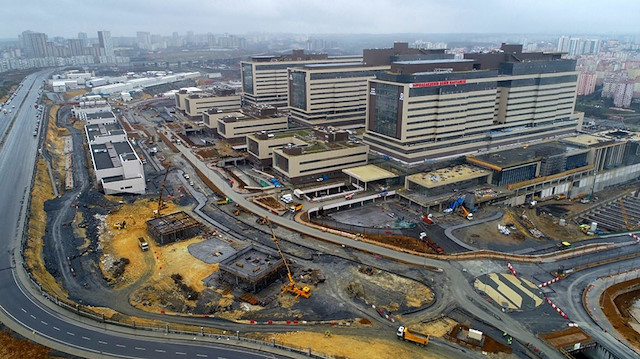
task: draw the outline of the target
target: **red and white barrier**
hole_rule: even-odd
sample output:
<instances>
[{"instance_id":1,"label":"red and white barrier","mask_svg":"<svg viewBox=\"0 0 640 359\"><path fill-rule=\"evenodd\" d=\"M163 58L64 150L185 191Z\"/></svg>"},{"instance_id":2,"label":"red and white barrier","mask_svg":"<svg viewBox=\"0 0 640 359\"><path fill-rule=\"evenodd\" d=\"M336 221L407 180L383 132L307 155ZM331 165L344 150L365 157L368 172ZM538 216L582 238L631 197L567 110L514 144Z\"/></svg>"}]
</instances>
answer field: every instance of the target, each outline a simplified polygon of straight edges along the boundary
<instances>
[{"instance_id":1,"label":"red and white barrier","mask_svg":"<svg viewBox=\"0 0 640 359\"><path fill-rule=\"evenodd\" d=\"M551 305L551 307L555 309L564 319L568 319L568 316L558 307L553 303L551 301L549 298L545 298L545 301Z\"/></svg>"},{"instance_id":2,"label":"red and white barrier","mask_svg":"<svg viewBox=\"0 0 640 359\"><path fill-rule=\"evenodd\" d=\"M553 279L538 285L539 288L542 288L554 283L560 280L562 278L560 277L556 277Z\"/></svg>"},{"instance_id":3,"label":"red and white barrier","mask_svg":"<svg viewBox=\"0 0 640 359\"><path fill-rule=\"evenodd\" d=\"M629 233L629 237L630 236L635 239L636 239L636 242L640 242L640 237L632 233Z\"/></svg>"},{"instance_id":4,"label":"red and white barrier","mask_svg":"<svg viewBox=\"0 0 640 359\"><path fill-rule=\"evenodd\" d=\"M510 271L511 271L514 276L517 276L517 273L516 272L510 263L507 263L507 266Z\"/></svg>"}]
</instances>

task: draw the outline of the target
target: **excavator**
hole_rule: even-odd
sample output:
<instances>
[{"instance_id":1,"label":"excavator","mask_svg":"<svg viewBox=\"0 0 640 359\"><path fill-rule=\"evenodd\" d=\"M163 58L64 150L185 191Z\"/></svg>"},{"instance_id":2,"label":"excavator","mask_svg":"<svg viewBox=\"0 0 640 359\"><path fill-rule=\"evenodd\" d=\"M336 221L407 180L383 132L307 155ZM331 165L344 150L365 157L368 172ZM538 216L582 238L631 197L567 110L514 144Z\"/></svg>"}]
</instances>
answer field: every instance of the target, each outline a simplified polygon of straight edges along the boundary
<instances>
[{"instance_id":1,"label":"excavator","mask_svg":"<svg viewBox=\"0 0 640 359\"><path fill-rule=\"evenodd\" d=\"M301 296L308 299L311 295L310 287L306 286L299 288L293 279L291 272L285 257L279 246L279 244L268 218L264 216L264 220L268 225L272 235L272 238L281 257L282 257L285 267L287 271L289 283L287 284L283 284L281 294L288 292L293 294L297 297Z\"/></svg>"}]
</instances>

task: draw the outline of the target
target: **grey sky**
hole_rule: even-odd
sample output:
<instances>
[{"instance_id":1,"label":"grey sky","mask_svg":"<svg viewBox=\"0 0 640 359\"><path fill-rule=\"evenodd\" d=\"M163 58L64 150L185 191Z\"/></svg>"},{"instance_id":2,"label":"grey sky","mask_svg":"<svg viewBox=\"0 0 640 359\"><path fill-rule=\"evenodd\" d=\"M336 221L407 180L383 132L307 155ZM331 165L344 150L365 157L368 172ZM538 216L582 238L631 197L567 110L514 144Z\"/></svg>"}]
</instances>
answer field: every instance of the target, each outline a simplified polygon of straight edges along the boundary
<instances>
[{"instance_id":1,"label":"grey sky","mask_svg":"<svg viewBox=\"0 0 640 359\"><path fill-rule=\"evenodd\" d=\"M170 35L174 30L184 35L185 31L242 34L250 32L331 33L556 33L574 34L587 33L640 33L637 17L640 12L640 1L636 0L377 0L202 0L191 1L170 0L3 0L0 9L0 38L15 38L24 30L42 31L50 36L75 37L78 32L86 32L93 38L100 29L110 30L113 36L135 36L135 31L148 31L155 34Z\"/></svg>"}]
</instances>

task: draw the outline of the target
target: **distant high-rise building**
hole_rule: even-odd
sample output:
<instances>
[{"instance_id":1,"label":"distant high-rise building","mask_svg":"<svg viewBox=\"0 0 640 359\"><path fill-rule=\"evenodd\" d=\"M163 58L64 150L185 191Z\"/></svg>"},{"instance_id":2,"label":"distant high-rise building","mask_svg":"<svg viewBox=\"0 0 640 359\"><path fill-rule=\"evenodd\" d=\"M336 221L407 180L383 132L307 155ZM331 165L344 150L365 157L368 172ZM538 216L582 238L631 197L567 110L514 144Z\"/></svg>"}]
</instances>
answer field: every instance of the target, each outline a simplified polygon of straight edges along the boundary
<instances>
[{"instance_id":1,"label":"distant high-rise building","mask_svg":"<svg viewBox=\"0 0 640 359\"><path fill-rule=\"evenodd\" d=\"M109 31L103 30L98 32L99 47L102 55L108 58L112 58L115 56L113 44L111 36Z\"/></svg>"},{"instance_id":2,"label":"distant high-rise building","mask_svg":"<svg viewBox=\"0 0 640 359\"><path fill-rule=\"evenodd\" d=\"M84 55L84 51L83 40L81 39L68 39L67 42L68 49L70 57L71 56L80 56Z\"/></svg>"},{"instance_id":3,"label":"distant high-rise building","mask_svg":"<svg viewBox=\"0 0 640 359\"><path fill-rule=\"evenodd\" d=\"M563 36L559 38L557 47L557 51L560 52L569 52L569 45L570 37L566 36Z\"/></svg>"},{"instance_id":4,"label":"distant high-rise building","mask_svg":"<svg viewBox=\"0 0 640 359\"><path fill-rule=\"evenodd\" d=\"M615 92L613 101L615 106L619 107L623 107L625 108L630 107L633 95L634 83L630 81L626 81L624 82L618 83L617 87Z\"/></svg>"},{"instance_id":5,"label":"distant high-rise building","mask_svg":"<svg viewBox=\"0 0 640 359\"><path fill-rule=\"evenodd\" d=\"M22 46L25 52L25 56L31 58L48 57L47 46L47 34L30 31L24 31L21 36L21 40Z\"/></svg>"},{"instance_id":6,"label":"distant high-rise building","mask_svg":"<svg viewBox=\"0 0 640 359\"><path fill-rule=\"evenodd\" d=\"M88 46L88 38L87 33L83 32L79 32L78 35L78 40L79 38L82 42L82 47L84 48Z\"/></svg>"},{"instance_id":7,"label":"distant high-rise building","mask_svg":"<svg viewBox=\"0 0 640 359\"><path fill-rule=\"evenodd\" d=\"M575 57L580 55L591 54L598 54L600 49L600 40L596 39L587 39L573 38L566 36L561 36L558 41L557 51L562 52L568 53L568 56Z\"/></svg>"},{"instance_id":8,"label":"distant high-rise building","mask_svg":"<svg viewBox=\"0 0 640 359\"><path fill-rule=\"evenodd\" d=\"M592 94L595 90L597 75L591 72L586 72L580 74L578 78L578 86L577 95L587 95Z\"/></svg>"},{"instance_id":9,"label":"distant high-rise building","mask_svg":"<svg viewBox=\"0 0 640 359\"><path fill-rule=\"evenodd\" d=\"M216 40L214 35L212 34L214 33L208 33L207 36L207 44L209 48L212 48L216 46Z\"/></svg>"},{"instance_id":10,"label":"distant high-rise building","mask_svg":"<svg viewBox=\"0 0 640 359\"><path fill-rule=\"evenodd\" d=\"M195 43L195 38L194 33L193 31L189 31L187 32L186 41L188 45L196 44Z\"/></svg>"},{"instance_id":11,"label":"distant high-rise building","mask_svg":"<svg viewBox=\"0 0 640 359\"><path fill-rule=\"evenodd\" d=\"M140 49L149 50L151 49L151 34L148 32L138 32L136 33L137 41L137 45Z\"/></svg>"}]
</instances>

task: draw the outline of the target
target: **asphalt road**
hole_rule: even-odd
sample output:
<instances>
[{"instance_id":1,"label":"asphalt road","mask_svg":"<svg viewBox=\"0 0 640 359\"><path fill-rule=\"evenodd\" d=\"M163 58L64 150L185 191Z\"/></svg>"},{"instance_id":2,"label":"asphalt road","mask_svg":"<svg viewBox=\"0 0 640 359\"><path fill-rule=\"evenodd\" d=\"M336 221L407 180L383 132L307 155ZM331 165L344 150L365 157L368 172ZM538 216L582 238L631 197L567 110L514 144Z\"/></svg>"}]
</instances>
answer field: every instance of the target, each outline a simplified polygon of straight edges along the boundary
<instances>
[{"instance_id":1,"label":"asphalt road","mask_svg":"<svg viewBox=\"0 0 640 359\"><path fill-rule=\"evenodd\" d=\"M0 217L0 231L3 235L0 241L0 318L10 327L15 328L17 324L21 333L26 329L32 334L27 336L31 339L64 351L70 351L77 355L80 351L91 357L163 358L274 358L285 357L243 348L208 342L199 336L188 341L171 336L158 338L118 332L80 323L77 319L60 314L38 301L17 278L23 275L19 253L20 241L29 187L32 177L39 139L33 136L37 112L34 106L39 96L37 90L43 80L49 76L52 71L48 70L29 75L24 81L11 103L16 103L15 123L6 134L6 139L0 152L0 196L3 200L3 211Z\"/></svg>"}]
</instances>

